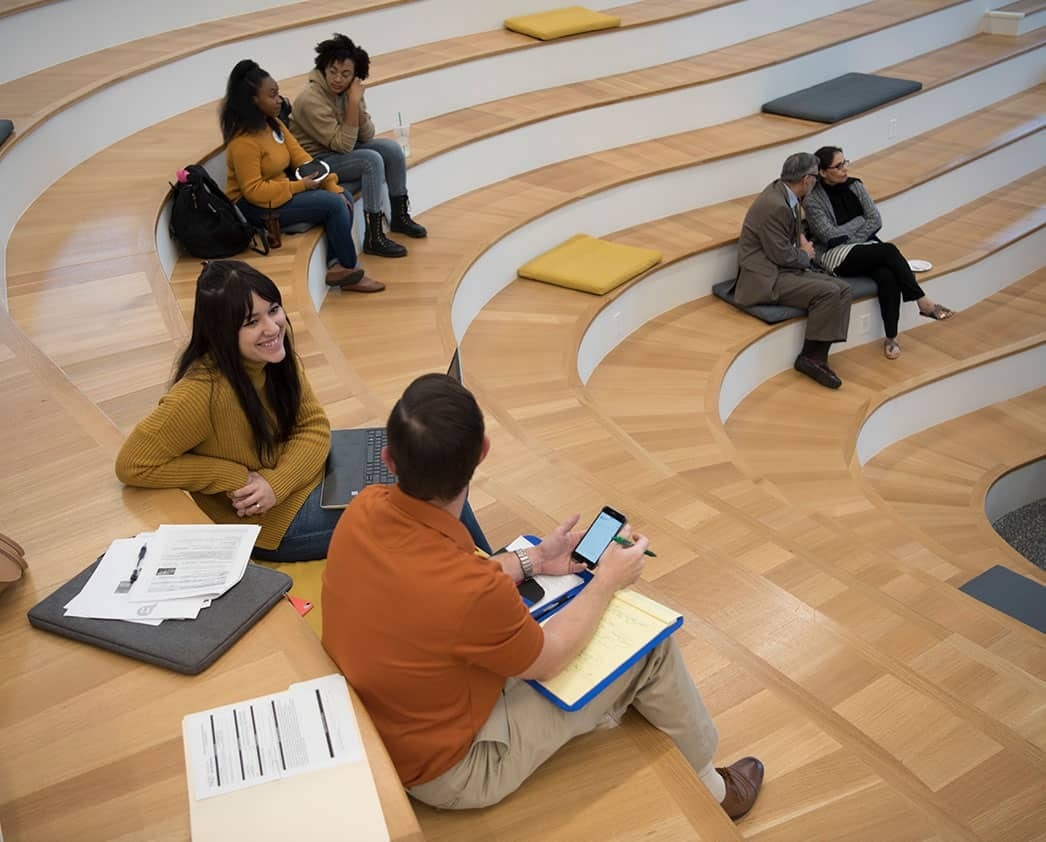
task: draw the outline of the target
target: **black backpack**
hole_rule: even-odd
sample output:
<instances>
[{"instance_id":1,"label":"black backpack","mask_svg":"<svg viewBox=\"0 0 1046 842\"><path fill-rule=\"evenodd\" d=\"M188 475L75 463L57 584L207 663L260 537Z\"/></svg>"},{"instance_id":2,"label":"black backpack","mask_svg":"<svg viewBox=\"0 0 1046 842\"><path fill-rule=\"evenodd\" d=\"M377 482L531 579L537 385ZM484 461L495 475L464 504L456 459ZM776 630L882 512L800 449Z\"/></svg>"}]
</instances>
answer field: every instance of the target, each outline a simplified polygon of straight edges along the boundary
<instances>
[{"instance_id":1,"label":"black backpack","mask_svg":"<svg viewBox=\"0 0 1046 842\"><path fill-rule=\"evenodd\" d=\"M191 164L185 167L187 181L170 185L174 194L169 232L193 256L204 259L222 258L237 254L249 247L258 254L268 254L269 248L264 230L251 225L243 214L218 186L203 167ZM254 245L253 240L258 240L263 248Z\"/></svg>"}]
</instances>

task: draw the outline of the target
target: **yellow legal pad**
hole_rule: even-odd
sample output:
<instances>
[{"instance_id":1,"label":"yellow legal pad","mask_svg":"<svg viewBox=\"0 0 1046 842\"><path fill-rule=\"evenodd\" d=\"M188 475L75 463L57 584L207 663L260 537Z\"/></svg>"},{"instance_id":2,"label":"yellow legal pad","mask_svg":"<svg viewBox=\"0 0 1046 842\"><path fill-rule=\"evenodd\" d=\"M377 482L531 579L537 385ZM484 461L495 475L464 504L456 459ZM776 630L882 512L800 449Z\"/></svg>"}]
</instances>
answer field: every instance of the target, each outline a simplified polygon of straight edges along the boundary
<instances>
[{"instance_id":1,"label":"yellow legal pad","mask_svg":"<svg viewBox=\"0 0 1046 842\"><path fill-rule=\"evenodd\" d=\"M586 32L620 27L620 17L590 10L580 6L573 6L561 9L509 18L504 21L505 28L542 40L549 40Z\"/></svg>"},{"instance_id":2,"label":"yellow legal pad","mask_svg":"<svg viewBox=\"0 0 1046 842\"><path fill-rule=\"evenodd\" d=\"M518 271L519 276L595 294L604 294L660 262L662 258L660 252L598 239L584 234L579 234L523 265Z\"/></svg>"}]
</instances>

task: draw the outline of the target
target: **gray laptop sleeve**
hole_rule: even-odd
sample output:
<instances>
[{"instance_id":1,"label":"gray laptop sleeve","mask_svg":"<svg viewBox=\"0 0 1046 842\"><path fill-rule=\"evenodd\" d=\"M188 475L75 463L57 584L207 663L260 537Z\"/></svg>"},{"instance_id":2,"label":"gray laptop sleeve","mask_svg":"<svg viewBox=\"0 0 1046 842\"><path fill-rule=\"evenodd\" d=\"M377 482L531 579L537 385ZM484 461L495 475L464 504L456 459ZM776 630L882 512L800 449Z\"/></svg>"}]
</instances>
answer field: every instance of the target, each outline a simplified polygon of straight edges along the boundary
<instances>
[{"instance_id":1,"label":"gray laptop sleeve","mask_svg":"<svg viewBox=\"0 0 1046 842\"><path fill-rule=\"evenodd\" d=\"M96 561L30 610L27 617L34 627L87 643L182 673L192 675L202 672L223 654L289 590L292 581L289 575L250 563L241 581L200 613L196 620L165 620L159 627L116 620L89 619L65 616L64 607L83 587L97 565Z\"/></svg>"}]
</instances>

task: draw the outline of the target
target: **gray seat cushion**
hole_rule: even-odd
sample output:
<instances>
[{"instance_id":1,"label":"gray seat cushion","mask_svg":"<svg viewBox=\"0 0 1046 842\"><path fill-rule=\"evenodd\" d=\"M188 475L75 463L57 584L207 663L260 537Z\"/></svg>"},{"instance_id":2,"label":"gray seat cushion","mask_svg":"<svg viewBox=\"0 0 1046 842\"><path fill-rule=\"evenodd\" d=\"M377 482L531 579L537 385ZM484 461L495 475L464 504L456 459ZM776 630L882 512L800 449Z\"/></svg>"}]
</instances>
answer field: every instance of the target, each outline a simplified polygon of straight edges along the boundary
<instances>
[{"instance_id":1,"label":"gray seat cushion","mask_svg":"<svg viewBox=\"0 0 1046 842\"><path fill-rule=\"evenodd\" d=\"M0 119L0 145L2 145L10 135L12 133L14 126L11 120L5 119Z\"/></svg>"},{"instance_id":2,"label":"gray seat cushion","mask_svg":"<svg viewBox=\"0 0 1046 842\"><path fill-rule=\"evenodd\" d=\"M864 112L890 101L905 96L922 88L921 82L860 73L849 73L765 103L762 107L763 112L824 123L833 123Z\"/></svg>"},{"instance_id":3,"label":"gray seat cushion","mask_svg":"<svg viewBox=\"0 0 1046 842\"><path fill-rule=\"evenodd\" d=\"M790 319L806 316L806 310L802 308L772 303L743 306L737 303L734 297L735 278L714 284L712 290L714 295L740 310L754 316L768 324L775 324ZM863 277L841 278L853 289L853 299L876 296L877 288L873 279Z\"/></svg>"},{"instance_id":4,"label":"gray seat cushion","mask_svg":"<svg viewBox=\"0 0 1046 842\"><path fill-rule=\"evenodd\" d=\"M806 309L778 304L760 304L747 307L738 304L734 298L734 289L736 285L736 280L732 279L714 284L712 290L713 294L735 307L769 324L773 324L793 318L805 316Z\"/></svg>"}]
</instances>

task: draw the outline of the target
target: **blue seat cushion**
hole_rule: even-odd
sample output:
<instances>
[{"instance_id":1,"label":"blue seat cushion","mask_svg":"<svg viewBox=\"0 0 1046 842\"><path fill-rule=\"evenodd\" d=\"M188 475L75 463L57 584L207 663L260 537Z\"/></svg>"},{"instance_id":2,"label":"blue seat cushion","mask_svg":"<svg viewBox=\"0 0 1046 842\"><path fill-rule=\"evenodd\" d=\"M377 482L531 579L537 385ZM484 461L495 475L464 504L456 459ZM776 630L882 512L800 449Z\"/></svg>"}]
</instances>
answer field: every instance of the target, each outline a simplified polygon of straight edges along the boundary
<instances>
[{"instance_id":1,"label":"blue seat cushion","mask_svg":"<svg viewBox=\"0 0 1046 842\"><path fill-rule=\"evenodd\" d=\"M2 145L10 135L12 132L14 127L12 121L5 119L0 119L0 145Z\"/></svg>"},{"instance_id":2,"label":"blue seat cushion","mask_svg":"<svg viewBox=\"0 0 1046 842\"><path fill-rule=\"evenodd\" d=\"M890 101L920 90L922 86L921 82L860 73L849 73L767 102L762 107L763 112L823 123L833 123L864 112Z\"/></svg>"},{"instance_id":3,"label":"blue seat cushion","mask_svg":"<svg viewBox=\"0 0 1046 842\"><path fill-rule=\"evenodd\" d=\"M806 310L798 307L771 303L743 306L737 303L734 297L735 278L714 284L712 290L714 295L740 310L758 318L768 324L775 324L790 319L806 316ZM851 286L854 299L876 296L877 288L873 279L863 277L840 278Z\"/></svg>"}]
</instances>

